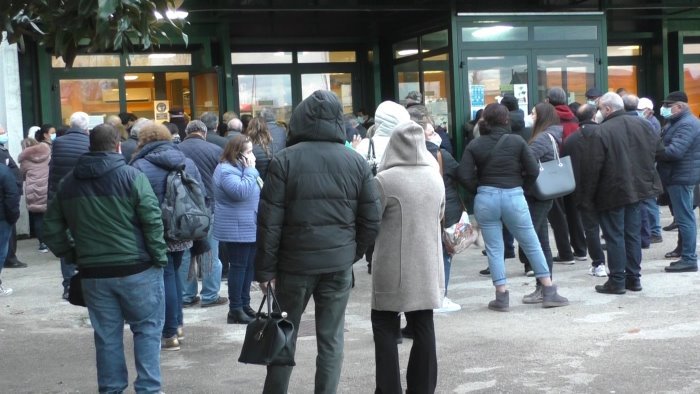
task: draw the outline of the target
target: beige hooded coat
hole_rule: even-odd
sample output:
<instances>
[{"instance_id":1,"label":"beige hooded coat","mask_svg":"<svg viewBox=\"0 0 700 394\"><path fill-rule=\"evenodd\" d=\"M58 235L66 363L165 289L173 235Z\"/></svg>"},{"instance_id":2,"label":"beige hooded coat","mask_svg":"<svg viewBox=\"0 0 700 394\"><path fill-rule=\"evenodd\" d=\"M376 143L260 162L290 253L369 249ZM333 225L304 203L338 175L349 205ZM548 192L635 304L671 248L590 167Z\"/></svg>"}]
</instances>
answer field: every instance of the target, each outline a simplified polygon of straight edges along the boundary
<instances>
[{"instance_id":1,"label":"beige hooded coat","mask_svg":"<svg viewBox=\"0 0 700 394\"><path fill-rule=\"evenodd\" d=\"M376 241L372 264L372 308L376 310L403 312L440 308L444 294L444 269L441 238L441 219L444 213L445 195L444 183L440 174L438 163L426 148L423 129L415 122L409 121L398 125L391 136L376 178L380 194L383 213L379 235Z\"/></svg>"}]
</instances>

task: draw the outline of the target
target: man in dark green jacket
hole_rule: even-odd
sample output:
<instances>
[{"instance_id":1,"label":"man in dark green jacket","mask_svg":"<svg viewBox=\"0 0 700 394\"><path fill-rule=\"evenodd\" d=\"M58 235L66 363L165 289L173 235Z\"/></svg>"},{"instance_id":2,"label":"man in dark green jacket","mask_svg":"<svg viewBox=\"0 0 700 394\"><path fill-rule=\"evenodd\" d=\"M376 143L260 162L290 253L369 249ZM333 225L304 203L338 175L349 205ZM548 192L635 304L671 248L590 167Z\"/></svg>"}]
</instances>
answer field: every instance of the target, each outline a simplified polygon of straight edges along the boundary
<instances>
[{"instance_id":1,"label":"man in dark green jacket","mask_svg":"<svg viewBox=\"0 0 700 394\"><path fill-rule=\"evenodd\" d=\"M368 245L372 244L378 233L381 218L379 196L370 168L362 156L344 146L345 134L342 107L333 92L319 90L303 101L293 112L290 122L290 132L286 148L277 153L271 162L259 204L258 217L256 264L256 279L264 289L271 281L276 281L275 289L282 307L297 330L305 307L313 294L314 298L318 355L316 364L315 393L336 393L342 364L344 316L352 281L352 264L362 257ZM292 368L285 366L269 366L263 393L286 393Z\"/></svg>"},{"instance_id":2,"label":"man in dark green jacket","mask_svg":"<svg viewBox=\"0 0 700 394\"><path fill-rule=\"evenodd\" d=\"M73 171L66 175L60 183L56 195L50 202L44 220L45 242L54 254L76 262L82 281L82 291L95 333L95 341L99 392L123 392L129 387L123 347L123 323L128 322L134 335L134 350L137 375L134 385L135 392L159 392L161 387L160 366L161 334L164 322L164 306L163 267L167 264L166 251L161 214L158 201L145 175L135 168L128 166L119 151L120 137L118 130L105 124L95 127L90 134L90 151L80 157Z\"/></svg>"}]
</instances>

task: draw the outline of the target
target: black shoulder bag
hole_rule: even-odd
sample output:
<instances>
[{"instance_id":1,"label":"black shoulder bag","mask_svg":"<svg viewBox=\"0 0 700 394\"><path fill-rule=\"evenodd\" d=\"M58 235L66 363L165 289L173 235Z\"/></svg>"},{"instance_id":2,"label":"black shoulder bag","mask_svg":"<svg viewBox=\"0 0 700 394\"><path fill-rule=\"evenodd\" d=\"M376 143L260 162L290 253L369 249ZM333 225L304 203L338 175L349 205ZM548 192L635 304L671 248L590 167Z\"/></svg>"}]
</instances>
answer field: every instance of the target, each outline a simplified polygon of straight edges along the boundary
<instances>
[{"instance_id":1,"label":"black shoulder bag","mask_svg":"<svg viewBox=\"0 0 700 394\"><path fill-rule=\"evenodd\" d=\"M285 366L295 366L293 346L295 328L291 322L286 319L287 313L282 311L272 288L268 284L266 295L264 296L254 320L248 324L244 341L238 362L250 364ZM267 300L267 313L261 311L266 302Z\"/></svg>"}]
</instances>

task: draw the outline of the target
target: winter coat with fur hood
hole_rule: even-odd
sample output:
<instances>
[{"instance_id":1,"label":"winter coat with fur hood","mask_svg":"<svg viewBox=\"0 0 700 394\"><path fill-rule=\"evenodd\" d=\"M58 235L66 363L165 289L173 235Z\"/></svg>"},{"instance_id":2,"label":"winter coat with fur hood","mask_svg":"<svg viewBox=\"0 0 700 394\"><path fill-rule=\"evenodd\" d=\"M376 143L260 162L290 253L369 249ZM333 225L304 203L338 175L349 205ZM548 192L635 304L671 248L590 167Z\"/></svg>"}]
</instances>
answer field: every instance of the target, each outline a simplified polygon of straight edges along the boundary
<instances>
[{"instance_id":1,"label":"winter coat with fur hood","mask_svg":"<svg viewBox=\"0 0 700 394\"><path fill-rule=\"evenodd\" d=\"M47 207L48 184L49 174L49 164L51 157L51 146L45 143L41 143L28 147L20 153L18 159L22 176L24 180L25 194L27 208L29 212L41 213L46 211Z\"/></svg>"}]
</instances>

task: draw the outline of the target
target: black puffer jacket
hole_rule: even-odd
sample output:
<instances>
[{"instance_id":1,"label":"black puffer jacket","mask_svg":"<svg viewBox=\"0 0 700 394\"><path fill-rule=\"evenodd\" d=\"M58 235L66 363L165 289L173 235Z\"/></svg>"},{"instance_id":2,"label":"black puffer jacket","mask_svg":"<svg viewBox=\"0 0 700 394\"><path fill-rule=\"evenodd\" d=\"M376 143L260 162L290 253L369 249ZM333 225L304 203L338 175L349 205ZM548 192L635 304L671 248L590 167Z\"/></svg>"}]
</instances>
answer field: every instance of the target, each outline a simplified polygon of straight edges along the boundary
<instances>
[{"instance_id":1,"label":"black puffer jacket","mask_svg":"<svg viewBox=\"0 0 700 394\"><path fill-rule=\"evenodd\" d=\"M451 226L459 221L462 211L462 204L458 194L457 188L459 163L454 158L448 151L430 142L426 142L426 149L437 159L438 149L441 153L443 178L445 189L445 214L444 212L445 227Z\"/></svg>"},{"instance_id":2,"label":"black puffer jacket","mask_svg":"<svg viewBox=\"0 0 700 394\"><path fill-rule=\"evenodd\" d=\"M287 148L276 153L270 164L260 200L258 215L256 266L255 280L262 282L274 279L279 271L301 274L323 274L347 269L362 255L369 244L373 243L378 233L381 213L378 191L368 165L362 156L344 146L345 138L342 109L338 100L332 92L316 91L296 108L291 117Z\"/></svg>"},{"instance_id":3,"label":"black puffer jacket","mask_svg":"<svg viewBox=\"0 0 700 394\"><path fill-rule=\"evenodd\" d=\"M536 179L539 174L539 167L531 150L523 139L518 136L513 135L506 128L496 128L491 133L481 136L470 142L465 149L458 170L459 181L471 192L475 194L478 186L491 186L501 188L529 187ZM499 140L505 133L507 139L500 145L498 152L494 151L489 162L487 162L489 154L495 147Z\"/></svg>"},{"instance_id":4,"label":"black puffer jacket","mask_svg":"<svg viewBox=\"0 0 700 394\"><path fill-rule=\"evenodd\" d=\"M581 179L587 179L588 187L580 192L581 202L585 207L593 207L599 211L609 210L657 196L661 191L661 182L655 167L655 155L663 154L663 145L660 139L653 131L649 122L641 118L626 115L622 109L611 114L601 123L599 133L592 135L589 142L586 161L581 164Z\"/></svg>"},{"instance_id":5,"label":"black puffer jacket","mask_svg":"<svg viewBox=\"0 0 700 394\"><path fill-rule=\"evenodd\" d=\"M592 140L597 138L600 131L600 126L596 123L592 121L582 121L579 130L570 135L564 142L561 147L561 156L570 156L573 171L576 183L576 188L573 195L576 205L584 209L591 211L595 211L595 207L591 206L586 206L582 198L583 191L591 187L591 177L582 178L581 169L589 159L589 146Z\"/></svg>"},{"instance_id":6,"label":"black puffer jacket","mask_svg":"<svg viewBox=\"0 0 700 394\"><path fill-rule=\"evenodd\" d=\"M51 160L49 164L49 178L48 199L50 200L57 191L60 180L71 171L72 171L77 163L80 156L89 151L89 135L84 131L76 129L69 129L66 134L56 139L53 143Z\"/></svg>"}]
</instances>

